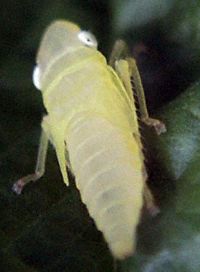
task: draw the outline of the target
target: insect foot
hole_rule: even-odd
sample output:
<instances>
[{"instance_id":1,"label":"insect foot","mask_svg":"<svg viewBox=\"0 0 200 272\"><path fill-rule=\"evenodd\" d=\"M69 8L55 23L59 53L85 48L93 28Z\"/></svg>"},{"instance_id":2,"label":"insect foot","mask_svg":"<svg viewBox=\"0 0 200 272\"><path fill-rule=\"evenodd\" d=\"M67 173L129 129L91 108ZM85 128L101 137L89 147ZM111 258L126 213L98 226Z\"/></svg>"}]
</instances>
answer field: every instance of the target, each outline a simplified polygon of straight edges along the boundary
<instances>
[{"instance_id":1,"label":"insect foot","mask_svg":"<svg viewBox=\"0 0 200 272\"><path fill-rule=\"evenodd\" d=\"M155 130L158 135L159 135L166 132L167 130L165 124L161 121L157 119L151 118L142 118L142 122L144 122L147 126L154 127Z\"/></svg>"},{"instance_id":2,"label":"insect foot","mask_svg":"<svg viewBox=\"0 0 200 272\"><path fill-rule=\"evenodd\" d=\"M22 191L24 186L25 186L25 184L22 179L19 179L18 181L14 183L12 187L12 191L19 195L20 195Z\"/></svg>"}]
</instances>

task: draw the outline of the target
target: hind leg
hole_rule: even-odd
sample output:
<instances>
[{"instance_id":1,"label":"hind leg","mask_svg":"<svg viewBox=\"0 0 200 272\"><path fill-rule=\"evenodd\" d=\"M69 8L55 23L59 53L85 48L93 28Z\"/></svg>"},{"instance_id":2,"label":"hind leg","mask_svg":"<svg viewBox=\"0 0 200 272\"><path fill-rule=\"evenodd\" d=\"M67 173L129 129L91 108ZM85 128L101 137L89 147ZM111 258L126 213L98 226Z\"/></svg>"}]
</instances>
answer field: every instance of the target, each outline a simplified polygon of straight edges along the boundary
<instances>
[{"instance_id":1,"label":"hind leg","mask_svg":"<svg viewBox=\"0 0 200 272\"><path fill-rule=\"evenodd\" d=\"M163 122L157 119L151 118L149 115L147 108L145 96L140 75L134 58L127 57L128 53L128 49L125 42L121 40L117 40L115 44L109 61L109 64L114 68L124 85L128 95L131 102L133 102L133 92L136 92L138 102L141 121L145 123L146 125L154 127L158 136L162 133L166 132L166 128ZM133 80L133 86L132 88L131 79Z\"/></svg>"},{"instance_id":2,"label":"hind leg","mask_svg":"<svg viewBox=\"0 0 200 272\"><path fill-rule=\"evenodd\" d=\"M109 63L115 70L122 82L125 88L130 103L134 104L133 89L132 90L131 77L132 77L134 81L134 85L138 100L139 108L141 116L141 120L146 124L155 128L158 135L166 131L165 125L161 121L156 119L150 118L148 112L143 88L141 80L137 66L135 60L132 58L126 58L128 50L126 44L122 40L118 40L115 44ZM155 215L159 213L159 209L156 204L153 196L146 182L147 178L147 174L144 166L143 172L145 184L144 189L144 199L146 207L151 215ZM142 150L142 146L140 136L136 134L134 136L137 140L140 147Z\"/></svg>"}]
</instances>

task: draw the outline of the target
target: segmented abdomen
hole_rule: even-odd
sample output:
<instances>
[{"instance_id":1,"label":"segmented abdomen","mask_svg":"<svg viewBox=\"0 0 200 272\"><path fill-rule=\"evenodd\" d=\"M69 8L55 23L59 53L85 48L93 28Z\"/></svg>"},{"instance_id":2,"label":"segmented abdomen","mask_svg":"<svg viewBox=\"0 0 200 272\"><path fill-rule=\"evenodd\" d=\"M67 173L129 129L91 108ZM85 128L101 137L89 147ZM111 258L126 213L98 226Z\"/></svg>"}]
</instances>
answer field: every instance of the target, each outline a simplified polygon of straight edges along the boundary
<instances>
[{"instance_id":1,"label":"segmented abdomen","mask_svg":"<svg viewBox=\"0 0 200 272\"><path fill-rule=\"evenodd\" d=\"M75 176L77 186L80 191L82 200L86 205L91 216L94 220L98 229L102 231L112 253L117 259L122 259L134 253L136 228L138 223L142 206L142 198L144 179L142 172L143 163L137 141L133 137L130 132L124 133L114 126L106 119L97 116L88 118L74 118L70 124L66 139L72 169Z\"/></svg>"}]
</instances>

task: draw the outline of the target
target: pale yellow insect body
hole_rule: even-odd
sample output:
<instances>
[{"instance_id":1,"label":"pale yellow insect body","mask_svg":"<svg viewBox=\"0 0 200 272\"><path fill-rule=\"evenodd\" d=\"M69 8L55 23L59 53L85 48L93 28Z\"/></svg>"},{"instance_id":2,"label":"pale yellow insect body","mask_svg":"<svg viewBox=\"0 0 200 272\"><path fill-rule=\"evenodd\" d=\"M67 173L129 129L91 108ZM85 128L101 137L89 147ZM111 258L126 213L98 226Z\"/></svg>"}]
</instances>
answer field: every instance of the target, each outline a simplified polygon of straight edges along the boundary
<instances>
[{"instance_id":1,"label":"pale yellow insect body","mask_svg":"<svg viewBox=\"0 0 200 272\"><path fill-rule=\"evenodd\" d=\"M107 63L104 57L96 48L96 39L86 32L85 35L75 24L65 21L56 21L47 30L42 41L37 58L37 72L34 80L37 86L41 89L44 101L48 114L43 121L42 126L55 148L64 181L68 186L68 180L66 170L66 163L73 173L82 199L85 204L98 229L102 232L114 257L121 259L133 254L135 246L135 236L143 202L143 190L145 181L143 157L141 147L136 111L133 97L130 98L123 84L113 69Z\"/></svg>"}]
</instances>

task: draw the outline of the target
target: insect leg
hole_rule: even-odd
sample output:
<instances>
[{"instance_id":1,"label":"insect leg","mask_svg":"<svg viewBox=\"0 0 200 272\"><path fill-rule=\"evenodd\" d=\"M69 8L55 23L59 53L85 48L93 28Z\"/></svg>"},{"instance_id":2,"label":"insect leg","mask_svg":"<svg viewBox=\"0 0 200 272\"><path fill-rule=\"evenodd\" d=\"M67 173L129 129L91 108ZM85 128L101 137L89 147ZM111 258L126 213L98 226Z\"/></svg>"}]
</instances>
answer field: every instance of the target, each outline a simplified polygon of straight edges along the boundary
<instances>
[{"instance_id":1,"label":"insect leg","mask_svg":"<svg viewBox=\"0 0 200 272\"><path fill-rule=\"evenodd\" d=\"M130 100L131 101L134 103L132 89L130 77L129 62L125 60L121 59L122 60L115 61L115 70L122 81ZM146 182L147 176L146 170L144 169L143 168L144 182L145 180L144 194L144 198L146 206L151 215L156 215L159 211L159 210L155 203L154 198ZM134 138L138 141L138 145L142 147L139 135L135 134L134 133ZM147 113L145 98L144 100L144 111L146 111L146 116L148 116L148 111ZM158 122L159 125L161 122L159 120L151 119L154 122ZM158 128L156 125L156 130L158 134ZM144 92L143 91L142 96L144 96Z\"/></svg>"},{"instance_id":2,"label":"insect leg","mask_svg":"<svg viewBox=\"0 0 200 272\"><path fill-rule=\"evenodd\" d=\"M166 132L166 128L164 124L160 120L156 119L150 118L148 112L143 88L140 75L135 61L134 58L127 58L128 54L128 48L126 44L123 40L117 40L112 51L111 56L109 61L109 65L113 67L116 71L121 79L124 85L131 101L132 99L132 93L131 76L133 79L135 90L137 94L138 101L141 117L142 122L149 126L153 126L155 129L158 135L162 133ZM128 65L128 70L127 67L127 63Z\"/></svg>"},{"instance_id":3,"label":"insect leg","mask_svg":"<svg viewBox=\"0 0 200 272\"><path fill-rule=\"evenodd\" d=\"M45 165L47 152L48 146L48 138L44 130L42 130L39 147L38 153L36 166L35 171L33 174L30 174L21 178L16 182L13 185L12 190L16 193L20 195L25 185L32 181L35 181L42 177L45 171Z\"/></svg>"},{"instance_id":4,"label":"insect leg","mask_svg":"<svg viewBox=\"0 0 200 272\"><path fill-rule=\"evenodd\" d=\"M154 198L147 184L145 182L144 193L144 199L146 206L146 207L148 211L152 216L156 216L160 211L160 210L155 203Z\"/></svg>"},{"instance_id":5,"label":"insect leg","mask_svg":"<svg viewBox=\"0 0 200 272\"><path fill-rule=\"evenodd\" d=\"M143 175L145 183L144 184L144 191L143 193L144 201L146 208L150 214L150 215L155 216L160 212L160 210L156 204L155 205L155 200L153 195L152 195L151 191L148 186L147 181L146 183L148 176L144 165L143 171Z\"/></svg>"},{"instance_id":6,"label":"insect leg","mask_svg":"<svg viewBox=\"0 0 200 272\"><path fill-rule=\"evenodd\" d=\"M130 73L133 79L135 90L136 90L139 107L142 123L143 121L146 125L154 127L158 135L159 135L162 133L166 132L166 128L164 123L157 119L151 118L149 116L146 103L143 86L142 85L141 78L137 67L136 62L133 58L128 58L126 59L129 65Z\"/></svg>"},{"instance_id":7,"label":"insect leg","mask_svg":"<svg viewBox=\"0 0 200 272\"><path fill-rule=\"evenodd\" d=\"M109 65L113 67L115 70L115 63L117 60L124 59L128 56L128 48L126 44L123 40L117 40L115 43L111 53L111 55L109 59Z\"/></svg>"}]
</instances>

